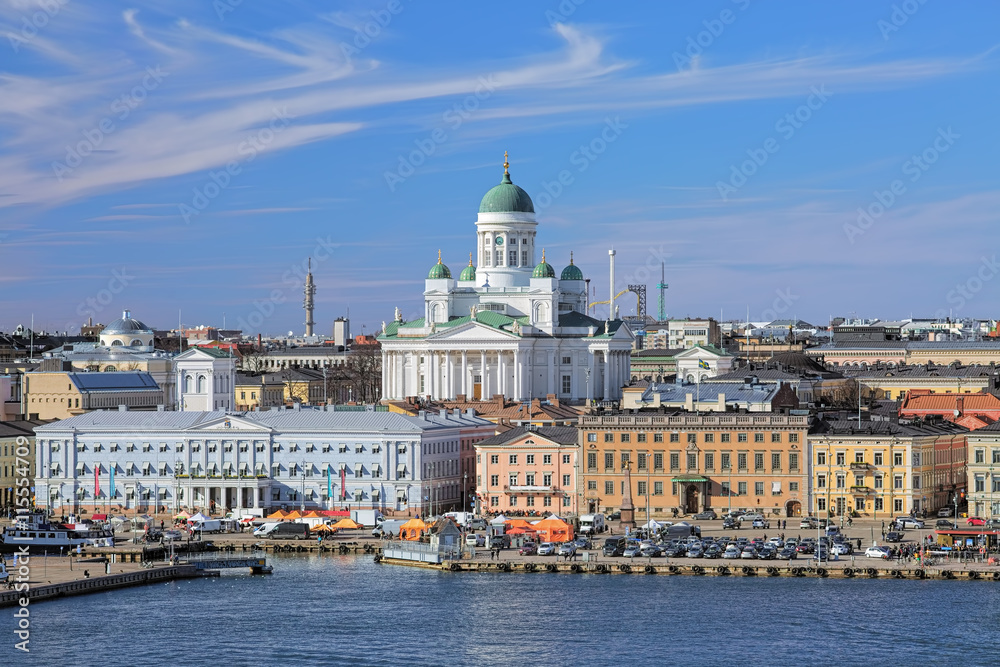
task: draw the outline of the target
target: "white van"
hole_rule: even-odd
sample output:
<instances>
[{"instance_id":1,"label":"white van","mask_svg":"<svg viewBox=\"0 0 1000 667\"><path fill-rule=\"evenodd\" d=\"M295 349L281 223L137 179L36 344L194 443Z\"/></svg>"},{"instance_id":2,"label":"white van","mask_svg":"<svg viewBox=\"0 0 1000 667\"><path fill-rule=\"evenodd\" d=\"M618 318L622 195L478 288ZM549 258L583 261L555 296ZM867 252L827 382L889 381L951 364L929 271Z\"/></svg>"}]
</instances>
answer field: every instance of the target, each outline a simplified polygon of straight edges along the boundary
<instances>
[{"instance_id":1,"label":"white van","mask_svg":"<svg viewBox=\"0 0 1000 667\"><path fill-rule=\"evenodd\" d=\"M471 534L467 534L465 540L466 546L479 547L485 547L485 536L482 534L469 533Z\"/></svg>"},{"instance_id":2,"label":"white van","mask_svg":"<svg viewBox=\"0 0 1000 667\"><path fill-rule=\"evenodd\" d=\"M582 534L591 535L604 532L606 529L606 519L604 514L585 514L580 517L580 528L579 532Z\"/></svg>"},{"instance_id":3,"label":"white van","mask_svg":"<svg viewBox=\"0 0 1000 667\"><path fill-rule=\"evenodd\" d=\"M279 522L268 522L261 525L260 527L253 531L253 535L257 537L265 537L273 531L279 524Z\"/></svg>"}]
</instances>

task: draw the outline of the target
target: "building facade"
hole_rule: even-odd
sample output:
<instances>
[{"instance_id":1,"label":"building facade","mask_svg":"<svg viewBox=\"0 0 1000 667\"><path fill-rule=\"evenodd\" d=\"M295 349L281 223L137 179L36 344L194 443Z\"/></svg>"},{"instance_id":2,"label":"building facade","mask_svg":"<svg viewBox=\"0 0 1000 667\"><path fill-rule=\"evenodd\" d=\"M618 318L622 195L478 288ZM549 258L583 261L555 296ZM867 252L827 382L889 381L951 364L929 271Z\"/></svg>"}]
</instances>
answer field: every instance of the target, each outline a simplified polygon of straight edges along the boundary
<instances>
[{"instance_id":1,"label":"building facade","mask_svg":"<svg viewBox=\"0 0 1000 667\"><path fill-rule=\"evenodd\" d=\"M440 256L425 280L423 317L405 322L397 308L396 318L382 327L382 398L394 402L410 396L428 396L433 400L453 400L462 395L477 400L499 394L516 401L556 394L561 400L581 402L587 399L618 400L629 377L629 358L634 336L622 320L597 320L586 315L587 294L583 272L571 260L558 276L537 245L534 206L526 192L511 182L506 162L502 181L483 196L476 224L476 262L471 258L456 280Z\"/></svg>"},{"instance_id":2,"label":"building facade","mask_svg":"<svg viewBox=\"0 0 1000 667\"><path fill-rule=\"evenodd\" d=\"M818 517L843 516L853 511L876 518L935 510L949 503L953 493L964 488L966 482L967 428L945 421L928 424L900 424L889 421L864 422L859 430L857 420L815 421L809 440L812 453L811 474L814 491L814 511Z\"/></svg>"},{"instance_id":3,"label":"building facade","mask_svg":"<svg viewBox=\"0 0 1000 667\"><path fill-rule=\"evenodd\" d=\"M463 439L487 438L495 432L493 424L466 413L428 414L412 417L384 412L335 412L315 410L274 410L241 414L214 412L103 412L52 423L36 429L35 453L39 466L35 484L39 501L53 511L102 510L220 511L231 509L259 515L277 507L327 509L340 507L371 508L414 514L427 512L432 501L438 507L455 509L462 501L461 455Z\"/></svg>"},{"instance_id":4,"label":"building facade","mask_svg":"<svg viewBox=\"0 0 1000 667\"><path fill-rule=\"evenodd\" d=\"M651 516L664 516L676 509L680 514L734 509L755 510L779 516L797 516L809 507L807 438L810 418L805 415L762 413L676 414L638 414L603 416L581 416L578 425L584 461L582 469L582 512L610 512L619 508L625 488L625 467L631 467L631 493L637 517L645 517L647 505Z\"/></svg>"},{"instance_id":5,"label":"building facade","mask_svg":"<svg viewBox=\"0 0 1000 667\"><path fill-rule=\"evenodd\" d=\"M197 411L232 410L235 405L235 390L236 360L230 352L212 348L190 348L173 359L179 398L178 411Z\"/></svg>"},{"instance_id":6,"label":"building facade","mask_svg":"<svg viewBox=\"0 0 1000 667\"><path fill-rule=\"evenodd\" d=\"M966 485L969 516L979 516L987 519L1000 518L1000 422L996 422L968 434L968 457Z\"/></svg>"},{"instance_id":7,"label":"building facade","mask_svg":"<svg viewBox=\"0 0 1000 667\"><path fill-rule=\"evenodd\" d=\"M24 504L24 500L18 505L19 499L26 499L34 505L34 492L30 496L18 495L18 491L23 488L31 490L31 486L24 486L23 480L29 480L32 486L36 476L35 455L35 437L34 428L44 422L18 420L14 421L0 422L0 476L0 508L7 512L18 507L26 508L31 506Z\"/></svg>"},{"instance_id":8,"label":"building facade","mask_svg":"<svg viewBox=\"0 0 1000 667\"><path fill-rule=\"evenodd\" d=\"M475 444L476 468L476 495L484 512L497 513L525 512L542 515L553 513L560 515L579 514L579 498L577 487L579 446L576 426L555 427L516 427Z\"/></svg>"},{"instance_id":9,"label":"building facade","mask_svg":"<svg viewBox=\"0 0 1000 667\"><path fill-rule=\"evenodd\" d=\"M141 372L54 372L32 372L24 374L22 395L24 413L41 420L64 419L95 410L117 409L120 405L135 410L154 410L165 402L163 392L149 373Z\"/></svg>"}]
</instances>

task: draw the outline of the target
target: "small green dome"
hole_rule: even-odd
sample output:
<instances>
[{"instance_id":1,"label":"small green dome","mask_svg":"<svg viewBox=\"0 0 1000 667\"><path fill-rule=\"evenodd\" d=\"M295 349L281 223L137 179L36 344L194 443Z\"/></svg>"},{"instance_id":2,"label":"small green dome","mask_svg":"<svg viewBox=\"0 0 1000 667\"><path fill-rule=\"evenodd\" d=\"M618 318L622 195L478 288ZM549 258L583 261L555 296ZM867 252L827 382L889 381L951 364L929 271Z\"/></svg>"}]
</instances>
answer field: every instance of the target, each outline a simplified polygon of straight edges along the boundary
<instances>
[{"instance_id":1,"label":"small green dome","mask_svg":"<svg viewBox=\"0 0 1000 667\"><path fill-rule=\"evenodd\" d=\"M428 274L427 279L451 279L452 275L449 268L442 263L440 250L439 249L438 258L438 262L432 268Z\"/></svg>"},{"instance_id":2,"label":"small green dome","mask_svg":"<svg viewBox=\"0 0 1000 667\"><path fill-rule=\"evenodd\" d=\"M505 152L504 174L500 184L490 189L482 198L479 213L507 212L517 212L534 213L534 208L531 199L525 190L513 184L509 175L507 157Z\"/></svg>"},{"instance_id":3,"label":"small green dome","mask_svg":"<svg viewBox=\"0 0 1000 667\"><path fill-rule=\"evenodd\" d=\"M459 278L460 281L476 281L476 269L472 262L472 256L470 252L469 264L462 271Z\"/></svg>"},{"instance_id":4,"label":"small green dome","mask_svg":"<svg viewBox=\"0 0 1000 667\"><path fill-rule=\"evenodd\" d=\"M560 280L585 280L582 271L574 264L572 252L571 253L570 264L562 270Z\"/></svg>"},{"instance_id":5,"label":"small green dome","mask_svg":"<svg viewBox=\"0 0 1000 667\"><path fill-rule=\"evenodd\" d=\"M546 262L544 248L543 250L542 261L535 267L532 274L532 278L555 278L556 276L554 269L551 265Z\"/></svg>"}]
</instances>

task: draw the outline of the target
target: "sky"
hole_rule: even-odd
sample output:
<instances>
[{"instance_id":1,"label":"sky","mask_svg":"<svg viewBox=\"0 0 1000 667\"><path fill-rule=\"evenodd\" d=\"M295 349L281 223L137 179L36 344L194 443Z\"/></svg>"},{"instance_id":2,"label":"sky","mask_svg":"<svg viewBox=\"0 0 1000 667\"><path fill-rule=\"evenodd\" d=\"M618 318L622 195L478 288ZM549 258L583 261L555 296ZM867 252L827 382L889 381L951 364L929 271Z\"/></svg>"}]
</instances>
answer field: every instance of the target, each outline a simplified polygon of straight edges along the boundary
<instances>
[{"instance_id":1,"label":"sky","mask_svg":"<svg viewBox=\"0 0 1000 667\"><path fill-rule=\"evenodd\" d=\"M617 250L616 291L632 283L647 284L648 314L655 316L662 263L667 316L763 320L796 317L822 326L832 317L995 317L1000 316L997 176L1000 6L927 0L815 3L720 0L695 3L508 0L502 3L390 1L322 2L0 0L0 332L34 320L36 329L75 332L88 317L107 324L125 309L154 328L207 325L271 334L303 331L303 270L310 256L316 284L316 330L329 336L335 317L350 316L353 334L378 330L398 306L407 320L421 316L423 280L439 253L456 274L474 249L478 201L502 176L503 151L509 151L511 177L535 200L539 243L558 272L573 254L601 301L609 294L608 248ZM618 302L621 314L635 314L635 298L627 293Z\"/></svg>"}]
</instances>

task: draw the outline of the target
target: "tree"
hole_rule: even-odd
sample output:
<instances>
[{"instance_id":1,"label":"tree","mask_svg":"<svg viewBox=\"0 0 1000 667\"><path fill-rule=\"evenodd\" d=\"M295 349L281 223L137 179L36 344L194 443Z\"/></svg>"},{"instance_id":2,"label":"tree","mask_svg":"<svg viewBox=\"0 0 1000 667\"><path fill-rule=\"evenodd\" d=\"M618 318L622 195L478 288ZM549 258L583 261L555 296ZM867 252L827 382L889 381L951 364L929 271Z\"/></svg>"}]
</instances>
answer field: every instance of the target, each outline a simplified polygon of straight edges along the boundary
<instances>
[{"instance_id":1,"label":"tree","mask_svg":"<svg viewBox=\"0 0 1000 667\"><path fill-rule=\"evenodd\" d=\"M267 358L265 352L261 349L254 346L246 349L240 348L241 355L239 362L239 367L242 372L249 374L256 374L266 372L266 366Z\"/></svg>"}]
</instances>

